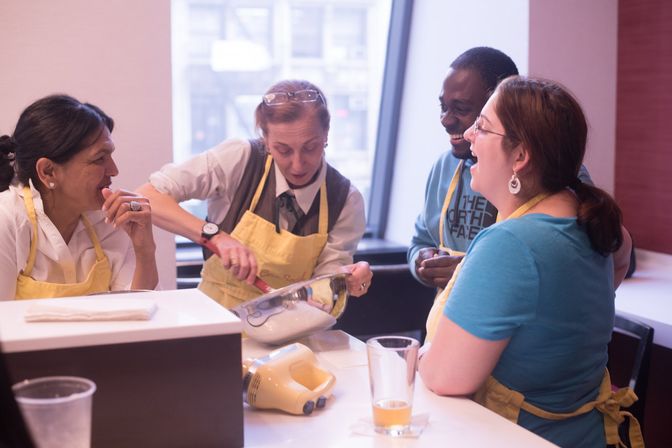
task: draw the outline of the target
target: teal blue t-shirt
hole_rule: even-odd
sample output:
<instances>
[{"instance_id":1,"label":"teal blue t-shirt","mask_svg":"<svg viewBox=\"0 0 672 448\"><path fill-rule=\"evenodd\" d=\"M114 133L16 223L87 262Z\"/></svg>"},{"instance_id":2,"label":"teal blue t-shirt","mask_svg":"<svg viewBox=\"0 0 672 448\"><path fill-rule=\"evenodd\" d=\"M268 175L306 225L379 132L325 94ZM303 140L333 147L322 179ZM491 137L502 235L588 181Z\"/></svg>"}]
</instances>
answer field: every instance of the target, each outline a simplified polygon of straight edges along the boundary
<instances>
[{"instance_id":1,"label":"teal blue t-shirt","mask_svg":"<svg viewBox=\"0 0 672 448\"><path fill-rule=\"evenodd\" d=\"M459 326L477 337L489 340L511 338L492 374L501 383L522 393L530 403L552 412L569 412L596 398L607 361L607 348L613 328L614 316L613 261L612 256L603 256L592 249L587 234L577 223L576 219L556 218L540 214L530 214L493 225L479 233L469 248L464 264L443 313ZM546 421L522 411L518 424L561 446L605 446L602 415L597 411L559 422Z\"/></svg>"}]
</instances>

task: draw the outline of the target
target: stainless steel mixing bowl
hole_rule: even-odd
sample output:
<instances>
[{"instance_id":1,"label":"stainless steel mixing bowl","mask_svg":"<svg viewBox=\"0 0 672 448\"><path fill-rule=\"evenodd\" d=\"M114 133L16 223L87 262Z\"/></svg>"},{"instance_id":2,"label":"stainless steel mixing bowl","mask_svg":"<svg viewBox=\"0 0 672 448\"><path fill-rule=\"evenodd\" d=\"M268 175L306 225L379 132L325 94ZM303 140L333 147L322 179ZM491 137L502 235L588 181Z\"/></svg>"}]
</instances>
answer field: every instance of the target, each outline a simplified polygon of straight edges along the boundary
<instances>
[{"instance_id":1,"label":"stainless steel mixing bowl","mask_svg":"<svg viewBox=\"0 0 672 448\"><path fill-rule=\"evenodd\" d=\"M282 344L329 328L334 325L345 309L348 296L345 278L350 274L342 273L318 276L312 279L292 284L283 288L278 289L235 307L233 311L241 318L244 333L250 338L269 344Z\"/></svg>"}]
</instances>

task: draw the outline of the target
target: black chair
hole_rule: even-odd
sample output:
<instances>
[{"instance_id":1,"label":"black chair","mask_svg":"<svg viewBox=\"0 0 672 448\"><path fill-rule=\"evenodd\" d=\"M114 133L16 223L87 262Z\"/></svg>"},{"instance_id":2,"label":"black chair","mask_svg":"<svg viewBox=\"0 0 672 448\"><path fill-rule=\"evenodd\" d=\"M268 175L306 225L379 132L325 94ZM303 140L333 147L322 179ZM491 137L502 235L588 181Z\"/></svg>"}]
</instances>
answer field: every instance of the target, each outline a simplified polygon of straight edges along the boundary
<instances>
[{"instance_id":1,"label":"black chair","mask_svg":"<svg viewBox=\"0 0 672 448\"><path fill-rule=\"evenodd\" d=\"M367 294L359 298L350 297L344 313L339 319L334 328L342 330L362 340L374 336L386 334L403 334L418 338L422 342L425 336L425 322L431 308L436 291L419 283L412 275L407 264L396 264L392 265L371 265L371 269L374 275Z\"/></svg>"},{"instance_id":2,"label":"black chair","mask_svg":"<svg viewBox=\"0 0 672 448\"><path fill-rule=\"evenodd\" d=\"M612 340L609 345L609 360L608 364L613 384L619 387L630 386L639 398L628 410L638 419L643 431L644 425L644 417L645 403L647 391L650 361L653 342L654 329L643 323L620 314L616 314Z\"/></svg>"}]
</instances>

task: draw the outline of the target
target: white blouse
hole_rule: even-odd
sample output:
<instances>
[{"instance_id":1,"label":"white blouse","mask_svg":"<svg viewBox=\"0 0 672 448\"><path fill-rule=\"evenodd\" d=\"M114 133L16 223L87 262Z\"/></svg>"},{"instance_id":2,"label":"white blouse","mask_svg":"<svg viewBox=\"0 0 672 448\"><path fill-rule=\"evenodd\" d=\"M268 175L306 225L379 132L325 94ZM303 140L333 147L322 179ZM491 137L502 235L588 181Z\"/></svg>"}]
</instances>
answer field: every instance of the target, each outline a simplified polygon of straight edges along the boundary
<instances>
[{"instance_id":1,"label":"white blouse","mask_svg":"<svg viewBox=\"0 0 672 448\"><path fill-rule=\"evenodd\" d=\"M31 276L34 280L58 283L66 283L81 282L85 280L96 260L94 246L81 220L78 224L68 244L45 213L39 191L30 182L38 223L38 244L35 263ZM15 298L17 276L25 268L30 250L32 227L28 217L23 198L23 184L13 183L7 191L0 192L0 282L0 300L11 300ZM103 213L99 211L86 212L112 268L111 290L125 290L130 288L135 270L135 255L129 236L123 231L105 223Z\"/></svg>"},{"instance_id":2,"label":"white blouse","mask_svg":"<svg viewBox=\"0 0 672 448\"><path fill-rule=\"evenodd\" d=\"M227 214L251 153L251 148L248 140L229 139L181 164L167 164L159 171L152 174L149 179L154 188L180 202L192 199L207 200L207 211L209 220L216 223L222 222ZM329 234L327 243L318 259L314 275L333 273L340 267L351 263L359 241L364 234L366 222L363 196L351 183L349 192L340 215ZM307 214L326 175L327 166L324 160L318 176L315 182L303 188L292 190L276 164L274 164L276 183L276 198L289 189L293 192L301 209ZM286 230L287 224L281 213L280 224Z\"/></svg>"}]
</instances>

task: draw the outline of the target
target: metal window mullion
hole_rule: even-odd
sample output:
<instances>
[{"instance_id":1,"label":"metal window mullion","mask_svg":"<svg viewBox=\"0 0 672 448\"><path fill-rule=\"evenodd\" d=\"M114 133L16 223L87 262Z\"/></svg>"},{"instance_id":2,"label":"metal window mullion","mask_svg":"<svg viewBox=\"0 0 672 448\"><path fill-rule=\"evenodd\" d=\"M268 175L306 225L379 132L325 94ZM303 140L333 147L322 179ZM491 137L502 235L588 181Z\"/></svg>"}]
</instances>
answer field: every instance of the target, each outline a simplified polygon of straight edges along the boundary
<instances>
[{"instance_id":1,"label":"metal window mullion","mask_svg":"<svg viewBox=\"0 0 672 448\"><path fill-rule=\"evenodd\" d=\"M413 0L393 0L391 12L384 73L377 133L376 146L372 175L367 227L367 235L376 238L384 238L386 229L389 209L389 201L396 151L399 121L405 74L413 5Z\"/></svg>"}]
</instances>

